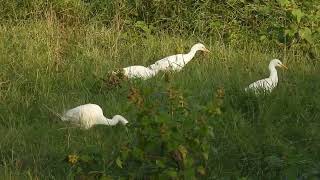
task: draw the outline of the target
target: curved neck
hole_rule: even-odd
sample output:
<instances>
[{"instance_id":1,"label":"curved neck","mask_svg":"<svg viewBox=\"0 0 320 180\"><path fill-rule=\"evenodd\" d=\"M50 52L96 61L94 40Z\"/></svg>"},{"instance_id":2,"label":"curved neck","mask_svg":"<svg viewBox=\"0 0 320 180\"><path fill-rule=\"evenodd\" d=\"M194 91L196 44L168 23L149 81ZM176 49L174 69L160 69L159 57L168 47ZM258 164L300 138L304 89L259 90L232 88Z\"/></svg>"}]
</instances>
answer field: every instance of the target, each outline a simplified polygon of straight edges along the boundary
<instances>
[{"instance_id":1,"label":"curved neck","mask_svg":"<svg viewBox=\"0 0 320 180\"><path fill-rule=\"evenodd\" d=\"M272 80L277 82L278 80L277 71L274 65L269 65L269 68L270 74L269 78L272 79Z\"/></svg>"},{"instance_id":2,"label":"curved neck","mask_svg":"<svg viewBox=\"0 0 320 180\"><path fill-rule=\"evenodd\" d=\"M190 52L187 54L193 57L195 55L198 50L196 47L192 47L194 48L191 48Z\"/></svg>"},{"instance_id":3,"label":"curved neck","mask_svg":"<svg viewBox=\"0 0 320 180\"><path fill-rule=\"evenodd\" d=\"M184 62L185 64L189 62L195 55L198 50L194 48L191 48L190 52L186 54L184 54Z\"/></svg>"},{"instance_id":4,"label":"curved neck","mask_svg":"<svg viewBox=\"0 0 320 180\"><path fill-rule=\"evenodd\" d=\"M102 117L99 119L98 119L96 124L101 124L110 126L114 126L114 125L118 124L119 120L117 117L113 117L112 119L109 119L103 116L104 117Z\"/></svg>"}]
</instances>

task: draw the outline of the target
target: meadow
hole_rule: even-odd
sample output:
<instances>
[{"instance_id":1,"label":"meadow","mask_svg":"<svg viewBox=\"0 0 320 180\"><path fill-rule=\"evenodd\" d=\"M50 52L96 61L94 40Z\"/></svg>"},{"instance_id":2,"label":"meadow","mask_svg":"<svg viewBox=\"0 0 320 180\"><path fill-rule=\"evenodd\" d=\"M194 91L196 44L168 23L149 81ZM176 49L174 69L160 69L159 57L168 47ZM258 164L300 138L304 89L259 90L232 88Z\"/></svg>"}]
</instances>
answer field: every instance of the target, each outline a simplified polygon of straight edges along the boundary
<instances>
[{"instance_id":1,"label":"meadow","mask_svg":"<svg viewBox=\"0 0 320 180\"><path fill-rule=\"evenodd\" d=\"M61 22L54 14L47 14L46 18L3 21L0 26L0 133L0 179L243 179L320 179L320 173L320 75L319 57L312 58L301 48L289 48L285 46L277 46L274 42L234 38L227 42L221 36L161 31L155 34L149 33L145 26L140 24L140 32L123 30L116 25L110 27L95 23L70 24ZM197 53L196 57L179 73L161 73L147 81L139 80L123 81L113 86L104 81L109 71L132 65L148 65L168 55L187 52L196 42L202 42L212 52L208 54ZM107 118L119 113L129 120L128 126L97 126L89 130L79 129L62 122L57 114L62 114L65 110L86 103L100 104ZM278 58L288 66L288 70L278 70L279 78L278 87L270 94L256 97L243 91L246 86L256 80L268 76L268 62L274 58Z\"/></svg>"}]
</instances>

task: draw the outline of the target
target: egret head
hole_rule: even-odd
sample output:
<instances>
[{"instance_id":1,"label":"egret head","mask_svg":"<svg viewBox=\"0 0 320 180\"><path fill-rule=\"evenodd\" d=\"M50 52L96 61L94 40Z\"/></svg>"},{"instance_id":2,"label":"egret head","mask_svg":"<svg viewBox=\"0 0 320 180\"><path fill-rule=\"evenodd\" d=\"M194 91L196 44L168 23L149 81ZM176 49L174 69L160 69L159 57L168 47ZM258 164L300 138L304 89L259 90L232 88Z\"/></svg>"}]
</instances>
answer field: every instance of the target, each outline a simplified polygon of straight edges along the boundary
<instances>
[{"instance_id":1,"label":"egret head","mask_svg":"<svg viewBox=\"0 0 320 180\"><path fill-rule=\"evenodd\" d=\"M121 124L126 125L128 123L127 118L126 120L123 116L119 115L115 115L113 118L113 119L117 119Z\"/></svg>"},{"instance_id":2,"label":"egret head","mask_svg":"<svg viewBox=\"0 0 320 180\"><path fill-rule=\"evenodd\" d=\"M191 50L198 51L198 50L206 52L210 52L202 43L198 43L194 45Z\"/></svg>"},{"instance_id":3,"label":"egret head","mask_svg":"<svg viewBox=\"0 0 320 180\"><path fill-rule=\"evenodd\" d=\"M273 59L272 61L271 59L270 66L276 67L280 67L282 68L289 69L278 59Z\"/></svg>"}]
</instances>

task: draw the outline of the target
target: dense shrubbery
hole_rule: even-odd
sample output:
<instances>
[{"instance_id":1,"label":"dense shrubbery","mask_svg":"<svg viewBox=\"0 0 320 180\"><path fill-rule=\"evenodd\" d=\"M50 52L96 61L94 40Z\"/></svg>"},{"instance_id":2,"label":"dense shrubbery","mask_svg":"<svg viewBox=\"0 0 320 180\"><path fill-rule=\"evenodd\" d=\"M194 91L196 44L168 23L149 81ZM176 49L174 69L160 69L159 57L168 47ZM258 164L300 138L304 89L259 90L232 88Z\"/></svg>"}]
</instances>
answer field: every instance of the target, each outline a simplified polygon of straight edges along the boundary
<instances>
[{"instance_id":1,"label":"dense shrubbery","mask_svg":"<svg viewBox=\"0 0 320 180\"><path fill-rule=\"evenodd\" d=\"M5 171L7 177L18 175L35 179L39 177L58 179L67 175L84 179L94 176L107 178L129 177L136 178L191 179L196 176L204 178L275 179L282 177L288 179L319 177L319 100L318 66L303 62L305 54L316 60L319 40L320 3L316 0L296 2L292 0L187 0L183 1L143 0L15 0L4 0L0 3L1 37L0 43L2 68L0 80L0 99L2 103L1 124L3 138L0 145L1 158L0 171ZM174 75L162 74L149 81L124 82L111 78L100 81L95 78L116 67L128 66L136 63L145 65L174 52L185 52L198 37L212 50L211 56L193 61L185 70ZM126 127L96 127L87 131L75 129L65 129L64 124L44 108L46 104L59 112L64 108L87 102L100 104L107 110L107 114L122 113L131 121ZM302 60L291 63L289 72L281 73L281 84L275 93L261 99L245 95L239 90L259 76L265 76L266 65L263 61L269 58L287 56L284 60ZM273 53L274 45L282 49ZM296 48L306 53L295 52ZM261 41L252 43L246 40ZM269 42L272 46L263 46Z\"/></svg>"},{"instance_id":2,"label":"dense shrubbery","mask_svg":"<svg viewBox=\"0 0 320 180\"><path fill-rule=\"evenodd\" d=\"M270 0L266 1L256 0L230 0L226 1L214 0L189 0L185 1L135 0L102 1L100 0L73 0L65 1L61 0L47 1L40 0L34 1L29 0L25 1L12 1L6 0L0 6L2 10L0 16L1 20L8 20L13 21L34 18L43 18L52 12L60 18L62 22L71 23L77 22L81 23L94 22L99 22L108 26L117 25L129 29L133 27L148 33L152 32L156 33L162 30L176 33L185 34L195 33L199 35L210 35L219 37L226 41L238 40L245 36L250 36L261 40L270 39L275 40L279 43L290 46L298 44L305 44L312 45L318 39L320 30L319 24L320 20L320 5L319 1L315 0L304 1L298 2L286 0Z\"/></svg>"}]
</instances>

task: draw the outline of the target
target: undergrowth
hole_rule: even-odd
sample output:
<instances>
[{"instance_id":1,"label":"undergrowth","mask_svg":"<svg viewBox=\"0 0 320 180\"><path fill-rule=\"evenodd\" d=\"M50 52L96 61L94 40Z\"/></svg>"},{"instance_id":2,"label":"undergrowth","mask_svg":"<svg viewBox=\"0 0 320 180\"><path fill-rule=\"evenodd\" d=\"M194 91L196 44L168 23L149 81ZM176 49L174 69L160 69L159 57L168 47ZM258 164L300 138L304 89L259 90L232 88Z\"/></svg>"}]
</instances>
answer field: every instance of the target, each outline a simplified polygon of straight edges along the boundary
<instances>
[{"instance_id":1,"label":"undergrowth","mask_svg":"<svg viewBox=\"0 0 320 180\"><path fill-rule=\"evenodd\" d=\"M102 8L117 5L105 3L100 4L96 1L59 1L6 1L6 7L1 10L0 43L0 136L0 179L128 179L306 179L319 178L320 160L319 148L320 90L319 62L316 54L318 49L316 21L308 21L318 9L307 10L308 5L289 1L271 1L269 5L281 14L288 16L286 23L297 24L296 32L291 32L291 26L284 26L279 31L288 33L285 41L263 34L273 20L260 26L255 31L249 30L255 26L247 26L246 32L260 36L255 39L237 29L241 24L234 23L230 20L223 24L212 24L212 29L206 24L189 25L184 22L204 23L201 18L193 17L182 8L186 4L168 4L161 6L152 1L137 6L137 14L132 11L126 1L121 1L115 9ZM203 42L212 54L205 55L200 53L180 72L160 73L153 78L145 81L111 77L112 71L132 65L148 65L167 55L188 52L193 44ZM60 121L58 115L68 109L84 103L96 103L102 107L107 118L119 113L129 120L128 126L98 126L86 131L69 126ZM268 63L273 58L280 58L290 69L286 71L278 70L279 85L271 94L257 97L242 91L246 86L255 80L268 76ZM246 14L255 10L259 19L262 8L268 4L263 2L253 3L246 1L228 1L228 5L219 1L216 9L206 10L202 8L212 8L209 1L197 1L196 10L209 16L210 11L232 13L229 9L218 9L225 6L242 7L245 14L230 16L246 21ZM173 12L185 14L180 20L176 15L165 22L159 21L173 5ZM226 35L213 33L227 31L232 34ZM315 50L312 56L310 48ZM310 40L309 31L313 32Z\"/></svg>"}]
</instances>

